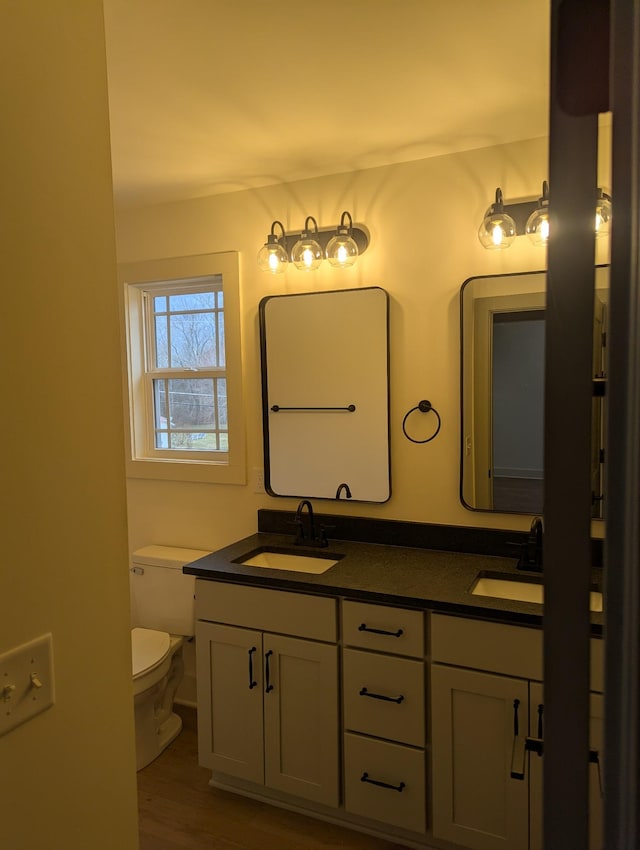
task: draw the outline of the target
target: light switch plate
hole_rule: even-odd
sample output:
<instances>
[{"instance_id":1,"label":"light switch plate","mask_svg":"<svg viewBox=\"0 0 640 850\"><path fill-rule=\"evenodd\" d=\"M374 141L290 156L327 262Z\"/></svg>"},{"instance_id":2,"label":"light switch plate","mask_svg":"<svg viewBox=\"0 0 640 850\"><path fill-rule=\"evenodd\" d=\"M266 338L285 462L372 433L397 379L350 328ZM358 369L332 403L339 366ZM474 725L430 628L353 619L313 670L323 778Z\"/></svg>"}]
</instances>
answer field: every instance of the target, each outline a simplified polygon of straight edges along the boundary
<instances>
[{"instance_id":1,"label":"light switch plate","mask_svg":"<svg viewBox=\"0 0 640 850\"><path fill-rule=\"evenodd\" d=\"M54 704L53 654L52 645L52 635L48 633L0 655L0 736L34 717Z\"/></svg>"}]
</instances>

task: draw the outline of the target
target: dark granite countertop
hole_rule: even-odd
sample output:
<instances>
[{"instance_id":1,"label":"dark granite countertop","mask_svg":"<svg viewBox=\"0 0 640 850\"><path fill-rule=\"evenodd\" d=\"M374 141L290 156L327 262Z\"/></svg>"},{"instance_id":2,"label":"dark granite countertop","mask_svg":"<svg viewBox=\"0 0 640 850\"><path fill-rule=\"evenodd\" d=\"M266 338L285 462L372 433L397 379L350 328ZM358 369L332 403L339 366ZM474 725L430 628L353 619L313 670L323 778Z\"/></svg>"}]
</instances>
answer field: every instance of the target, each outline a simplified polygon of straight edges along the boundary
<instances>
[{"instance_id":1,"label":"dark granite countertop","mask_svg":"<svg viewBox=\"0 0 640 850\"><path fill-rule=\"evenodd\" d=\"M293 545L293 536L267 532L258 532L185 566L184 572L201 578L294 591L359 599L365 601L444 612L538 627L542 627L542 605L474 595L469 592L480 572L524 580L541 581L541 575L517 570L516 559L490 555L358 542L341 539L330 540L327 549L317 549ZM302 555L337 556L339 562L320 575L267 568L246 566L236 562L250 553L263 548L282 549ZM592 613L592 635L602 635L603 614Z\"/></svg>"}]
</instances>

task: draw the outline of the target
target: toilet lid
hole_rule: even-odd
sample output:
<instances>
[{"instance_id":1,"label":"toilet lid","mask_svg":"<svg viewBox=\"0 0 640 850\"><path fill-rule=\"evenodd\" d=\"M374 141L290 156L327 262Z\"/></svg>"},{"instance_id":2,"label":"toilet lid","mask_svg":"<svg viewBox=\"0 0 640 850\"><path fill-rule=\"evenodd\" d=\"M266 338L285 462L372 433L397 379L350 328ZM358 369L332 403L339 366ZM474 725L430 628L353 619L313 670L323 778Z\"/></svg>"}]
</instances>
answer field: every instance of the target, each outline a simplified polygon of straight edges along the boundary
<instances>
[{"instance_id":1,"label":"toilet lid","mask_svg":"<svg viewBox=\"0 0 640 850\"><path fill-rule=\"evenodd\" d=\"M169 652L170 646L170 635L165 632L142 628L134 628L131 633L132 647L132 670L134 679L143 674L163 660Z\"/></svg>"}]
</instances>

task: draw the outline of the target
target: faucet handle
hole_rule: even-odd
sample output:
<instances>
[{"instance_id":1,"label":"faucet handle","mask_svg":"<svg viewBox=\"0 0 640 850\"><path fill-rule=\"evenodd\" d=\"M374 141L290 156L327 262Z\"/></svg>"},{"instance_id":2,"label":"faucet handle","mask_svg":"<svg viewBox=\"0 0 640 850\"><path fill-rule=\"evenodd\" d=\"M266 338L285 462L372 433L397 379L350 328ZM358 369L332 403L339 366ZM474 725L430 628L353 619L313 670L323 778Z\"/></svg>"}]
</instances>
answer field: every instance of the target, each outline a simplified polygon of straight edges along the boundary
<instances>
[{"instance_id":1,"label":"faucet handle","mask_svg":"<svg viewBox=\"0 0 640 850\"><path fill-rule=\"evenodd\" d=\"M316 545L322 548L327 547L329 542L325 530L335 528L335 526L329 525L319 524L319 528L315 542Z\"/></svg>"},{"instance_id":2,"label":"faucet handle","mask_svg":"<svg viewBox=\"0 0 640 850\"><path fill-rule=\"evenodd\" d=\"M294 545L303 545L306 541L306 537L305 533L304 524L301 518L297 518L293 520L287 520L287 524L296 526L297 530L294 542Z\"/></svg>"}]
</instances>

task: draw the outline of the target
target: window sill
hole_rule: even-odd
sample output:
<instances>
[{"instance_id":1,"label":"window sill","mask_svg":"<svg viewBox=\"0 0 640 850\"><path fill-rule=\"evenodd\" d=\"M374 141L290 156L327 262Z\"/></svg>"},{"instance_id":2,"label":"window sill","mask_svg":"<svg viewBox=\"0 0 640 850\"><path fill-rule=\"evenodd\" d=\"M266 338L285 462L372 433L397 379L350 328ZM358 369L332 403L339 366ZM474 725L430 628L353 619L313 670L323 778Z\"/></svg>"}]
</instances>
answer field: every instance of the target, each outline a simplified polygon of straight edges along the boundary
<instances>
[{"instance_id":1,"label":"window sill","mask_svg":"<svg viewBox=\"0 0 640 850\"><path fill-rule=\"evenodd\" d=\"M246 468L245 464L187 461L143 459L128 459L126 463L126 473L128 478L137 478L220 484L235 484L242 485L246 484Z\"/></svg>"}]
</instances>

